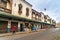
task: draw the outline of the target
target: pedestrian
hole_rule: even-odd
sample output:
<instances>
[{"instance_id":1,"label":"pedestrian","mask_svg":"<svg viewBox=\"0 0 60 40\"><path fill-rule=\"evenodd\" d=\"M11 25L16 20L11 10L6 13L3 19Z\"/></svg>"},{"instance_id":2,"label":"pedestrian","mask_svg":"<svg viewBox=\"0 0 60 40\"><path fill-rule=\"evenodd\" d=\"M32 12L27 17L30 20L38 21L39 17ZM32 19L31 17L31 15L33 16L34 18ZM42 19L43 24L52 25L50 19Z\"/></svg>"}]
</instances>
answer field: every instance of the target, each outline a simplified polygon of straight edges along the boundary
<instances>
[{"instance_id":1,"label":"pedestrian","mask_svg":"<svg viewBox=\"0 0 60 40\"><path fill-rule=\"evenodd\" d=\"M16 30L16 26L15 25L12 29L12 33L15 34Z\"/></svg>"}]
</instances>

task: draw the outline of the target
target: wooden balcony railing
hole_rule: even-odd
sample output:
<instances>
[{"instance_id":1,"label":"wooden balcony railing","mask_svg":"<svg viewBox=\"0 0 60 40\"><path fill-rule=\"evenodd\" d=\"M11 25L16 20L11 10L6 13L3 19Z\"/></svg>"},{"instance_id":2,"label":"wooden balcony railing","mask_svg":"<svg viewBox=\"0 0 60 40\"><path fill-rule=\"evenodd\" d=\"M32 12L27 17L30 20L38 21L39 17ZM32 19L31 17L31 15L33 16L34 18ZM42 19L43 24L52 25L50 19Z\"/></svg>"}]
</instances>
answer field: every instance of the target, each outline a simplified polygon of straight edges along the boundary
<instances>
[{"instance_id":1,"label":"wooden balcony railing","mask_svg":"<svg viewBox=\"0 0 60 40\"><path fill-rule=\"evenodd\" d=\"M32 19L40 21L42 21L41 18L32 17Z\"/></svg>"},{"instance_id":2,"label":"wooden balcony railing","mask_svg":"<svg viewBox=\"0 0 60 40\"><path fill-rule=\"evenodd\" d=\"M35 17L33 17L31 18L35 20Z\"/></svg>"},{"instance_id":3,"label":"wooden balcony railing","mask_svg":"<svg viewBox=\"0 0 60 40\"><path fill-rule=\"evenodd\" d=\"M5 9L7 8L0 7L0 11L1 11L11 14L11 10L9 9Z\"/></svg>"},{"instance_id":4,"label":"wooden balcony railing","mask_svg":"<svg viewBox=\"0 0 60 40\"><path fill-rule=\"evenodd\" d=\"M47 22L46 18L45 20L44 18L44 22Z\"/></svg>"},{"instance_id":5,"label":"wooden balcony railing","mask_svg":"<svg viewBox=\"0 0 60 40\"><path fill-rule=\"evenodd\" d=\"M41 21L41 19L37 19L40 21Z\"/></svg>"}]
</instances>

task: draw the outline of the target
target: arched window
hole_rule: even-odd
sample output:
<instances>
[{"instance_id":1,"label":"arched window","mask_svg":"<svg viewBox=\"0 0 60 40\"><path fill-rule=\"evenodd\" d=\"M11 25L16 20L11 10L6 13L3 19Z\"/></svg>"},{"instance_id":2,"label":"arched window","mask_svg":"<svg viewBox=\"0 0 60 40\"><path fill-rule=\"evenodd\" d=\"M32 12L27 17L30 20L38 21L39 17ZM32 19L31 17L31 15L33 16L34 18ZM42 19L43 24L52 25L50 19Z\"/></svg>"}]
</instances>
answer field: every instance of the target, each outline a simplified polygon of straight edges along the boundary
<instances>
[{"instance_id":1,"label":"arched window","mask_svg":"<svg viewBox=\"0 0 60 40\"><path fill-rule=\"evenodd\" d=\"M19 7L18 12L20 15L22 12L22 4L19 4L18 7Z\"/></svg>"},{"instance_id":2,"label":"arched window","mask_svg":"<svg viewBox=\"0 0 60 40\"><path fill-rule=\"evenodd\" d=\"M26 16L29 16L29 8L26 8Z\"/></svg>"}]
</instances>

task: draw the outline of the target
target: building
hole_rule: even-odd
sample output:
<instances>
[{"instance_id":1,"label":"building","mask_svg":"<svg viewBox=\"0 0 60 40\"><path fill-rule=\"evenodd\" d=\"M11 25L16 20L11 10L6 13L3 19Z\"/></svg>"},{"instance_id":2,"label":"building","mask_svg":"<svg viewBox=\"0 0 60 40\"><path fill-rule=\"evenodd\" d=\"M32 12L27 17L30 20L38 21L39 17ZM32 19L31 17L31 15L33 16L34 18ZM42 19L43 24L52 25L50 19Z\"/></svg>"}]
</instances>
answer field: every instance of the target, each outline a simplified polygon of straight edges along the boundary
<instances>
[{"instance_id":1,"label":"building","mask_svg":"<svg viewBox=\"0 0 60 40\"><path fill-rule=\"evenodd\" d=\"M33 8L32 11L32 20L35 20L37 22L33 23L34 25L34 27L38 28L36 29L41 29L41 23L42 19L41 18L41 14L35 10Z\"/></svg>"},{"instance_id":2,"label":"building","mask_svg":"<svg viewBox=\"0 0 60 40\"><path fill-rule=\"evenodd\" d=\"M56 27L59 27L60 29L60 22L58 22L57 24L56 22Z\"/></svg>"},{"instance_id":3,"label":"building","mask_svg":"<svg viewBox=\"0 0 60 40\"><path fill-rule=\"evenodd\" d=\"M51 22L52 20L51 24L53 24L52 27L56 27L56 21L52 19Z\"/></svg>"},{"instance_id":4,"label":"building","mask_svg":"<svg viewBox=\"0 0 60 40\"><path fill-rule=\"evenodd\" d=\"M48 26L52 25L56 26L55 25L54 23L55 23L55 20L54 22L53 21L49 20L51 21L47 22L47 18L45 16L43 12L39 12L33 9L32 10L32 5L26 1L24 0L0 0L0 33L3 33L12 32L12 28L16 27L17 31L16 29L16 32L24 31L25 28L29 29L36 28L37 31L37 29L41 29L45 26L48 25L50 25ZM53 22L53 23L51 24L49 23L51 22ZM45 21L45 19L46 19L46 20Z\"/></svg>"}]
</instances>

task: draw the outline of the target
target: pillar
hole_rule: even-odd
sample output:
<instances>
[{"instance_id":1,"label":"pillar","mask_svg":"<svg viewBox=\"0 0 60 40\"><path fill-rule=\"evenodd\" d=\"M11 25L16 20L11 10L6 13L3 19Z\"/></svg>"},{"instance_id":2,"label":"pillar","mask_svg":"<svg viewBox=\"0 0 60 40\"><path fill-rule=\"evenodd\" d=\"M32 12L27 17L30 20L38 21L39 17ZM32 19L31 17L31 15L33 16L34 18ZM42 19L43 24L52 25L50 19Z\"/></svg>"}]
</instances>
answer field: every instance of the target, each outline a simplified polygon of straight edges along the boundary
<instances>
[{"instance_id":1,"label":"pillar","mask_svg":"<svg viewBox=\"0 0 60 40\"><path fill-rule=\"evenodd\" d=\"M41 29L43 29L43 24L41 24Z\"/></svg>"},{"instance_id":2,"label":"pillar","mask_svg":"<svg viewBox=\"0 0 60 40\"><path fill-rule=\"evenodd\" d=\"M11 28L11 21L8 21L8 25L7 32L10 32Z\"/></svg>"},{"instance_id":3,"label":"pillar","mask_svg":"<svg viewBox=\"0 0 60 40\"><path fill-rule=\"evenodd\" d=\"M37 31L39 28L38 23L37 25Z\"/></svg>"},{"instance_id":4,"label":"pillar","mask_svg":"<svg viewBox=\"0 0 60 40\"><path fill-rule=\"evenodd\" d=\"M39 29L41 29L41 24L39 24Z\"/></svg>"},{"instance_id":5,"label":"pillar","mask_svg":"<svg viewBox=\"0 0 60 40\"><path fill-rule=\"evenodd\" d=\"M18 32L20 32L20 22L18 22Z\"/></svg>"}]
</instances>

